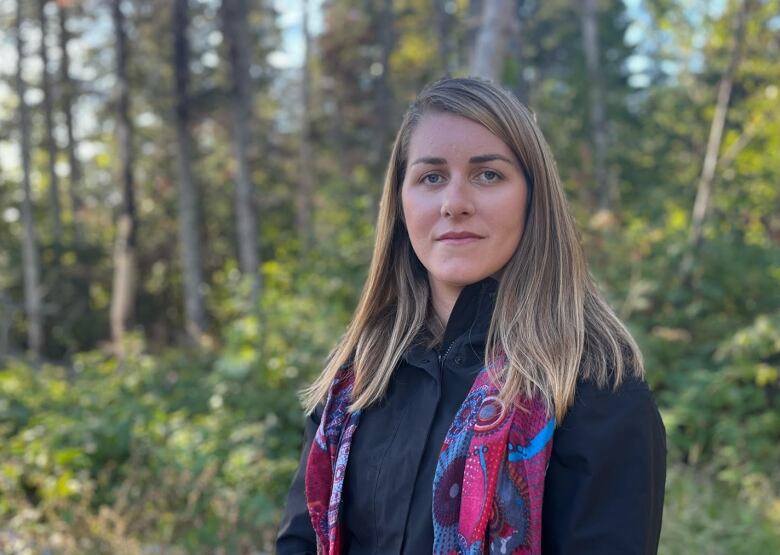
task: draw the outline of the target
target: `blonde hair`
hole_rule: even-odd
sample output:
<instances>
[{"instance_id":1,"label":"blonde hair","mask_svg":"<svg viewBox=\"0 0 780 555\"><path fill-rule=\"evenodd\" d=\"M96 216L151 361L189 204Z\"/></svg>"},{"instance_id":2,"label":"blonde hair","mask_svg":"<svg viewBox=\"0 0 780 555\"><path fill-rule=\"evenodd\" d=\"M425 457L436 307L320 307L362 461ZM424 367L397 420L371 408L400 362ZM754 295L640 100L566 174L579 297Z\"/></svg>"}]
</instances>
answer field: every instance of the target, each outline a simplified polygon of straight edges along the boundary
<instances>
[{"instance_id":1,"label":"blonde hair","mask_svg":"<svg viewBox=\"0 0 780 555\"><path fill-rule=\"evenodd\" d=\"M351 362L355 376L351 410L363 409L380 400L386 392L393 370L420 332L426 330L430 301L427 273L413 251L403 220L400 195L407 164L410 138L420 119L428 112L445 112L467 118L486 127L512 150L523 169L529 189L526 223L521 241L502 272L485 348L485 365L499 353L506 355L506 365L490 369L503 401L511 403L520 395L543 398L550 414L560 423L573 400L578 377L594 380L603 389L611 381L616 388L628 372L641 377L644 373L641 354L630 333L602 298L589 273L572 216L569 211L552 154L531 112L511 93L490 82L474 78L441 79L425 88L407 111L392 148L379 209L375 245L367 278L357 309L344 335L331 353L323 372L301 395L308 413L327 398L329 387L340 367Z\"/></svg>"}]
</instances>

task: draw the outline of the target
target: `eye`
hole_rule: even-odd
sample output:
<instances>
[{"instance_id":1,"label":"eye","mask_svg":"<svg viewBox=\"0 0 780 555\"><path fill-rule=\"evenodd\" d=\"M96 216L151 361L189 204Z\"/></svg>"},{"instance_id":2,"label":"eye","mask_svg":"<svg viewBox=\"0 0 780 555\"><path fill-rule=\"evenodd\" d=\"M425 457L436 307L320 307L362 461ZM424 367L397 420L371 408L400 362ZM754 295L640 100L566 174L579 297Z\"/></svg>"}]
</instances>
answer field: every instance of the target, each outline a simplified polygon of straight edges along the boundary
<instances>
[{"instance_id":1,"label":"eye","mask_svg":"<svg viewBox=\"0 0 780 555\"><path fill-rule=\"evenodd\" d=\"M483 170L480 175L482 180L490 183L495 182L501 179L501 175L497 172L493 170Z\"/></svg>"},{"instance_id":2,"label":"eye","mask_svg":"<svg viewBox=\"0 0 780 555\"><path fill-rule=\"evenodd\" d=\"M442 183L443 179L441 175L434 173L430 173L422 177L420 181L425 184L435 185Z\"/></svg>"}]
</instances>

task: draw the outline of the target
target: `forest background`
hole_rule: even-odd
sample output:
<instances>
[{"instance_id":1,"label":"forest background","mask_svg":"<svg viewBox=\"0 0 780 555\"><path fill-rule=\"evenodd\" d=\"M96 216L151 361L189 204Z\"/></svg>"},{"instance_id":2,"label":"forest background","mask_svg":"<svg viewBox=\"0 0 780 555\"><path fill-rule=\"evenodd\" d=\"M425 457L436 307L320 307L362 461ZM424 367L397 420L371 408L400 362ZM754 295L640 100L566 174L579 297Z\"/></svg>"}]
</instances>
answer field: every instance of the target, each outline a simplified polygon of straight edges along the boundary
<instances>
[{"instance_id":1,"label":"forest background","mask_svg":"<svg viewBox=\"0 0 780 555\"><path fill-rule=\"evenodd\" d=\"M392 136L404 109L424 84L446 74L490 77L514 91L534 112L553 149L593 272L604 293L638 339L668 434L669 462L661 554L780 553L780 105L780 2L776 0L547 0L327 0L323 2L254 0L0 0L0 552L14 553L269 553L300 448L303 419L296 392L318 373L356 305L371 253L377 204Z\"/></svg>"}]
</instances>

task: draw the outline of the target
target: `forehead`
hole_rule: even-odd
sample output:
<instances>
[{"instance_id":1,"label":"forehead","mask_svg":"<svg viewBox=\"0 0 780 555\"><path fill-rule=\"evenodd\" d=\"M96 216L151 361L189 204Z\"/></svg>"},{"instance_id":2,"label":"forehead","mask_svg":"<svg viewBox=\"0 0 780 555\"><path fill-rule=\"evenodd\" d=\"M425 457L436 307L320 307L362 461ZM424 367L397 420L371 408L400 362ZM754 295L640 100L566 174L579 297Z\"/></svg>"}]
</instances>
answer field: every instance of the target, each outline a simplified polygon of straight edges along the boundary
<instances>
[{"instance_id":1,"label":"forehead","mask_svg":"<svg viewBox=\"0 0 780 555\"><path fill-rule=\"evenodd\" d=\"M447 113L433 112L422 116L412 133L409 144L408 159L410 163L420 156L441 157L447 158L455 156L466 155L470 156L491 153L512 156L512 151L502 140L481 124L462 116Z\"/></svg>"}]
</instances>

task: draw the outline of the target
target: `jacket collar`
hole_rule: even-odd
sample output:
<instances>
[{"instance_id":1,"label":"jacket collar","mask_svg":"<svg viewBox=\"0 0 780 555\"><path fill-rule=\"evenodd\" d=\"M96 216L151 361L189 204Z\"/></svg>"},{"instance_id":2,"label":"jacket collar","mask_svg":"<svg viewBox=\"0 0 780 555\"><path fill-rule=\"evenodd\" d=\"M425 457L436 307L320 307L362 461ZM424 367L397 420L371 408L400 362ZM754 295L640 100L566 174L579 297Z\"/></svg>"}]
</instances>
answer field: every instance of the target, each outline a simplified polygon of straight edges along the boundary
<instances>
[{"instance_id":1,"label":"jacket collar","mask_svg":"<svg viewBox=\"0 0 780 555\"><path fill-rule=\"evenodd\" d=\"M446 326L442 344L436 350L428 349L421 345L414 345L402 357L407 363L425 370L438 380L440 375L438 362L440 357L443 365L459 373L475 374L482 366L485 343L494 308L499 282L490 277L469 285L462 289L454 306Z\"/></svg>"},{"instance_id":2,"label":"jacket collar","mask_svg":"<svg viewBox=\"0 0 780 555\"><path fill-rule=\"evenodd\" d=\"M461 291L446 325L444 337L441 348L446 350L452 342L468 332L473 338L479 335L486 335L488 330L498 288L498 281L491 277L487 277L480 281L466 286Z\"/></svg>"}]
</instances>

